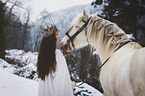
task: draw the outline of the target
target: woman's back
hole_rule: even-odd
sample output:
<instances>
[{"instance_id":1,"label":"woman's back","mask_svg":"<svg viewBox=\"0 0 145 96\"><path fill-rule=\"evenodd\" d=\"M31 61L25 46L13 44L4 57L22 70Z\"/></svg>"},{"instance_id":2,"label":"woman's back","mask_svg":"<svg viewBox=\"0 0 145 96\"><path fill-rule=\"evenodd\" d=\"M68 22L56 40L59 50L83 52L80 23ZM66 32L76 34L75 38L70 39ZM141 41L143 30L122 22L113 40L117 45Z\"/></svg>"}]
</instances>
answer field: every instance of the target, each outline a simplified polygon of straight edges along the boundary
<instances>
[{"instance_id":1,"label":"woman's back","mask_svg":"<svg viewBox=\"0 0 145 96\"><path fill-rule=\"evenodd\" d=\"M60 50L56 49L56 68L55 72L48 74L48 76L45 76L45 82L44 80L40 80L39 83L39 93L38 93L39 95L37 96L73 96L73 92L72 89L73 91L72 87L69 73L67 66L66 61L63 55Z\"/></svg>"}]
</instances>

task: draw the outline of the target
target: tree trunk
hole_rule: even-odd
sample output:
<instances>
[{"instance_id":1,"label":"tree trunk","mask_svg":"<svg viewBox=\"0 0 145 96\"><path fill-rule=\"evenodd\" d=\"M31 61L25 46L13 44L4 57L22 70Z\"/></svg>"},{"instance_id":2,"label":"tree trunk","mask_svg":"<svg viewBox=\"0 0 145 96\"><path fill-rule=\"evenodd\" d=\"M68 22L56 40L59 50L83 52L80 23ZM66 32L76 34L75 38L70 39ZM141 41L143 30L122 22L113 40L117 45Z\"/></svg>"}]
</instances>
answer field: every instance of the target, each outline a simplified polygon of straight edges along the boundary
<instances>
[{"instance_id":1,"label":"tree trunk","mask_svg":"<svg viewBox=\"0 0 145 96\"><path fill-rule=\"evenodd\" d=\"M4 34L5 20L4 21L5 13L5 4L0 1L0 24L1 22L0 27L0 58L5 59L5 43Z\"/></svg>"}]
</instances>

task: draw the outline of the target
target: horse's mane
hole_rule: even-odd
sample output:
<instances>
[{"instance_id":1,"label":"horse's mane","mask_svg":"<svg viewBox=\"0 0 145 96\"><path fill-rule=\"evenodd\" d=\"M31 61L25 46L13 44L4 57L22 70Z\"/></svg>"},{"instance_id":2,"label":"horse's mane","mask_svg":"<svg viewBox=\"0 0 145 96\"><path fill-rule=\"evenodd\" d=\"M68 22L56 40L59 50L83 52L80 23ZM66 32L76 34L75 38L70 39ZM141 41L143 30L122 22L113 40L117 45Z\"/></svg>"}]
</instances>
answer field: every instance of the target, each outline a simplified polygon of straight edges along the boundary
<instances>
[{"instance_id":1,"label":"horse's mane","mask_svg":"<svg viewBox=\"0 0 145 96\"><path fill-rule=\"evenodd\" d=\"M96 16L92 16L92 20L93 20L89 25L87 31L87 37L89 40L90 41L95 42L93 43L96 48L97 46L97 50L102 54L105 59L108 58L106 54L107 54L111 55L114 51L127 42L131 41L122 29L117 26L116 24L104 19L99 17L95 15Z\"/></svg>"}]
</instances>

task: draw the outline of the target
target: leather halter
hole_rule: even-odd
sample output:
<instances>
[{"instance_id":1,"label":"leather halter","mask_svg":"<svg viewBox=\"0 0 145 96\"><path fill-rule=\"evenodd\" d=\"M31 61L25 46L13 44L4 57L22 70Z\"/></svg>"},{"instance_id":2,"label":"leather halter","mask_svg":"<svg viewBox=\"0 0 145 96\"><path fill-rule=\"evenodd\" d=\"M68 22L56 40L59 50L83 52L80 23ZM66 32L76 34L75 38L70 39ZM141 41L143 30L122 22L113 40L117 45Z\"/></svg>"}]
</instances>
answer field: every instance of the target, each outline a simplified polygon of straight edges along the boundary
<instances>
[{"instance_id":1,"label":"leather halter","mask_svg":"<svg viewBox=\"0 0 145 96\"><path fill-rule=\"evenodd\" d=\"M79 28L77 32L72 36L69 35L70 30L72 29L74 25L67 31L65 35L66 35L70 38L67 40L67 43L69 47L70 51L71 50L70 41L72 44L73 48L75 48L74 42L73 41L78 34L87 26L89 22L92 17L92 16L86 21L82 20L82 22L86 23L80 28Z\"/></svg>"}]
</instances>

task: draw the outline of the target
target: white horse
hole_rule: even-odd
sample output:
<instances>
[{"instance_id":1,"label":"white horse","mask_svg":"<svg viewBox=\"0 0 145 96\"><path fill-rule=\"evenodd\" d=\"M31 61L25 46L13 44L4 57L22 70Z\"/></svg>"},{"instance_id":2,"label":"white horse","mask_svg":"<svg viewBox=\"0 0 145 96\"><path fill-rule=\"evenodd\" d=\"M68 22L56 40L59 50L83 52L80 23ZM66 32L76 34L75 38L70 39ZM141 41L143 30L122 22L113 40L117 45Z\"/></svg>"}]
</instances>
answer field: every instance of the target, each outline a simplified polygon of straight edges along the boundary
<instances>
[{"instance_id":1,"label":"white horse","mask_svg":"<svg viewBox=\"0 0 145 96\"><path fill-rule=\"evenodd\" d=\"M86 13L85 9L82 15L78 16L74 24L66 34L62 40L61 43L61 47L65 53L66 52L71 51L74 47L77 48L87 45L88 43L94 46L97 50L103 63L101 70L100 76L101 84L103 88L104 92L104 96L145 96L145 48L142 48L138 43L130 41L130 40L127 36L124 31L120 29L117 25L107 20L105 20L97 16L97 13L92 15Z\"/></svg>"}]
</instances>

